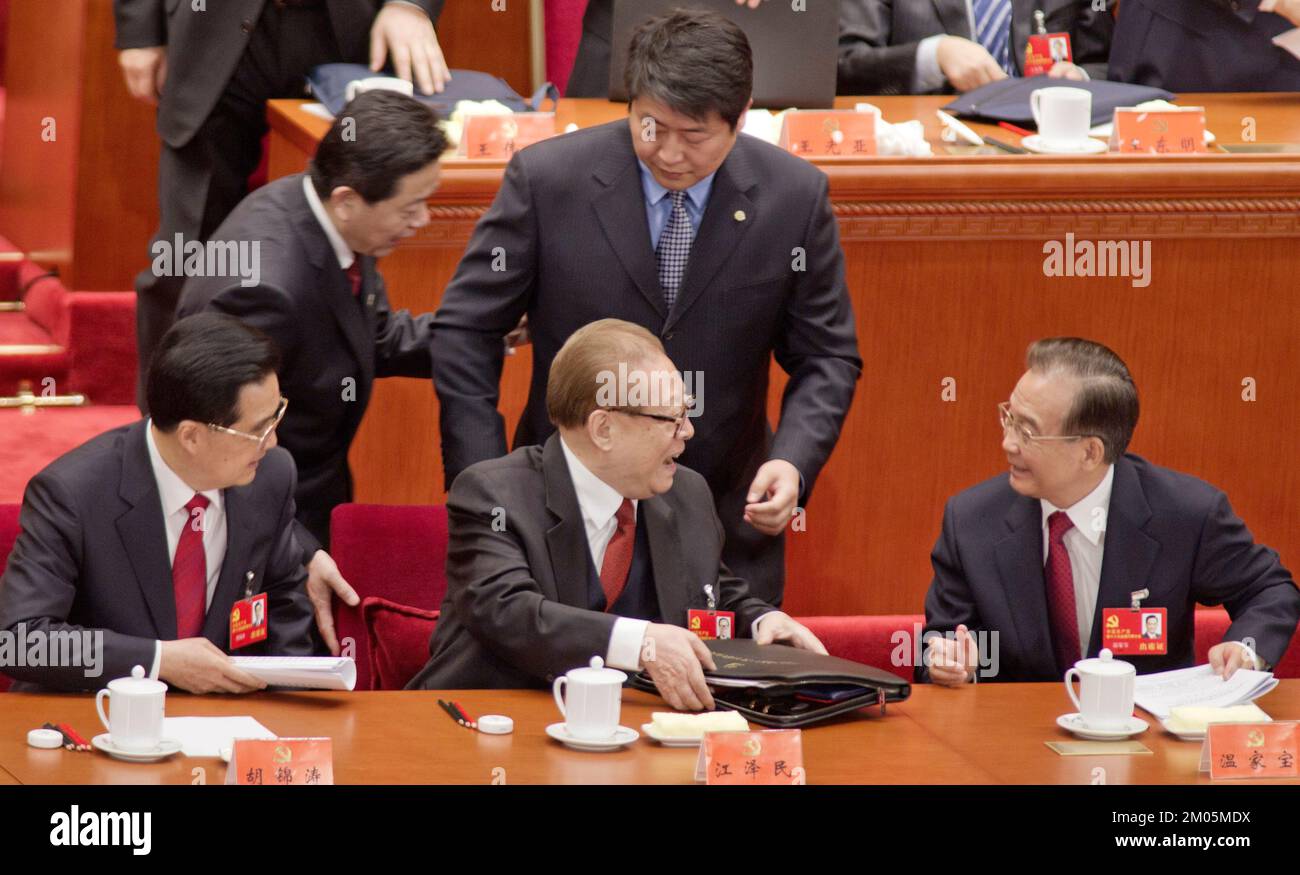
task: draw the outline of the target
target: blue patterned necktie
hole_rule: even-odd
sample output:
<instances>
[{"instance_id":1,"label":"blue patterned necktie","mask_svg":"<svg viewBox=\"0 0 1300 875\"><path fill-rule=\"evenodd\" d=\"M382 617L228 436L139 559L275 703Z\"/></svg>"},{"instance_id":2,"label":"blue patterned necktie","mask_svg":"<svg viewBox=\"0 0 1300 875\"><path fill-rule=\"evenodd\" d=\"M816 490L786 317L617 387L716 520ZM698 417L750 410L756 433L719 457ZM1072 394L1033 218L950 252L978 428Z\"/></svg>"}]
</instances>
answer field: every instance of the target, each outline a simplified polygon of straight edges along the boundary
<instances>
[{"instance_id":1,"label":"blue patterned necktie","mask_svg":"<svg viewBox=\"0 0 1300 875\"><path fill-rule=\"evenodd\" d=\"M972 0L972 10L975 23L976 41L986 49L998 65L1009 75L1016 75L1016 69L1010 58L1010 29L1012 15L1011 0Z\"/></svg>"},{"instance_id":2,"label":"blue patterned necktie","mask_svg":"<svg viewBox=\"0 0 1300 875\"><path fill-rule=\"evenodd\" d=\"M660 283L668 310L672 311L688 261L695 231L685 208L686 191L673 191L669 193L672 205L671 214L666 226L661 234L656 253L656 260Z\"/></svg>"}]
</instances>

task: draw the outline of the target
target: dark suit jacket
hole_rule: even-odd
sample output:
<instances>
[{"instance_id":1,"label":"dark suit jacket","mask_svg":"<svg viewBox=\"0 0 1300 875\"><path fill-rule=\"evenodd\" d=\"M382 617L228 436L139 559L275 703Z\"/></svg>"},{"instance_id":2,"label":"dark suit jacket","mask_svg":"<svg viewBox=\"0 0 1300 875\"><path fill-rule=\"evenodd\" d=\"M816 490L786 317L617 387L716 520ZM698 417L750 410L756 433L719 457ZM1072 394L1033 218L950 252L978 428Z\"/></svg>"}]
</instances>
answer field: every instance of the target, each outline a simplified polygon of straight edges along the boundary
<instances>
[{"instance_id":1,"label":"dark suit jacket","mask_svg":"<svg viewBox=\"0 0 1300 875\"><path fill-rule=\"evenodd\" d=\"M967 0L842 0L837 89L840 94L907 94L912 92L918 43L924 38L942 33L974 40L967 10ZM1040 8L1044 13L1048 32L1069 32L1074 61L1094 78L1105 78L1113 18L1110 12L1096 12L1088 0L1012 0L1012 30L1010 53L1017 70L1023 72L1025 50L1029 35L1034 32L1033 12ZM951 85L942 90L951 93Z\"/></svg>"},{"instance_id":2,"label":"dark suit jacket","mask_svg":"<svg viewBox=\"0 0 1300 875\"><path fill-rule=\"evenodd\" d=\"M1194 605L1225 605L1233 621L1224 640L1254 639L1258 656L1272 666L1283 657L1300 617L1300 593L1275 551L1255 543L1244 523L1233 512L1224 493L1199 479L1154 465L1130 453L1116 462L1104 544L1103 566L1088 652L1094 658L1101 648L1102 608L1129 607L1131 591L1150 589L1142 608L1167 607L1168 655L1130 657L1140 674L1192 666L1194 657ZM990 680L1058 681L1046 602L1041 502L1016 493L1002 474L957 494L947 502L940 536L931 557L935 574L925 602L926 631L950 632L963 623L974 632L999 632L999 673ZM918 681L929 678L924 665L916 667Z\"/></svg>"},{"instance_id":3,"label":"dark suit jacket","mask_svg":"<svg viewBox=\"0 0 1300 875\"><path fill-rule=\"evenodd\" d=\"M1260 91L1300 91L1300 60L1271 42L1271 38L1295 26L1279 15L1258 12L1259 0L1240 0L1231 4L1226 0L1124 0L1117 22L1109 78L1120 81L1149 85L1177 92Z\"/></svg>"},{"instance_id":4,"label":"dark suit jacket","mask_svg":"<svg viewBox=\"0 0 1300 875\"><path fill-rule=\"evenodd\" d=\"M176 613L169 551L159 492L150 463L145 433L147 419L106 432L55 460L28 482L20 518L21 531L0 582L0 628L14 633L24 623L28 634L90 630L103 631L102 675L87 679L81 667L2 667L3 672L18 680L54 689L73 690L100 687L142 665L147 671L154 660L155 641L176 639ZM229 653L229 616L233 603L244 596L245 573L254 571L253 591L268 593L269 629L266 641L240 649L238 655L310 655L313 612L304 589L306 576L293 535L295 470L290 456L275 448L262 459L253 483L223 490L228 538L224 561L201 634Z\"/></svg>"},{"instance_id":5,"label":"dark suit jacket","mask_svg":"<svg viewBox=\"0 0 1300 875\"><path fill-rule=\"evenodd\" d=\"M190 0L114 0L116 23L116 49L167 46L168 72L158 111L158 130L164 141L176 149L188 143L210 113L234 71L266 3L274 0L210 0L202 12L194 12ZM370 26L384 0L325 0L342 61L369 64ZM444 0L408 0L423 9L436 24Z\"/></svg>"},{"instance_id":6,"label":"dark suit jacket","mask_svg":"<svg viewBox=\"0 0 1300 875\"><path fill-rule=\"evenodd\" d=\"M434 318L432 355L441 411L442 448L448 484L471 463L506 454L505 428L497 406L504 337L527 312L533 359L530 395L515 435L515 447L541 443L552 431L544 404L550 363L571 332L599 318L614 317L639 324L658 335L675 365L684 372L703 372L704 382L691 387L703 406L682 461L706 477L717 498L743 496L758 465L770 458L789 459L803 475L806 496L836 442L861 369L837 226L829 203L827 178L816 166L743 133L717 172L674 309L666 310L649 233L641 178L627 122L621 120L554 138L524 149L511 160L492 206L479 223ZM791 375L774 440L766 418L770 355ZM730 547L749 539L737 508L724 514ZM804 270L791 270L797 248L806 253ZM493 270L497 252L505 252L505 270Z\"/></svg>"},{"instance_id":7,"label":"dark suit jacket","mask_svg":"<svg viewBox=\"0 0 1300 875\"><path fill-rule=\"evenodd\" d=\"M328 542L329 513L335 505L352 500L352 482L346 454L367 407L375 377L395 376L430 377L429 315L414 317L406 310L390 311L384 283L371 256L362 256L363 285L359 298L354 298L347 278L303 193L303 175L297 174L273 182L248 196L211 236L214 241L257 241L260 247L260 283L245 288L238 277L190 277L182 290L178 319L206 309L229 313L273 337L281 352L280 385L290 405L276 436L293 456L299 472L297 499L300 541L306 558Z\"/></svg>"},{"instance_id":8,"label":"dark suit jacket","mask_svg":"<svg viewBox=\"0 0 1300 875\"><path fill-rule=\"evenodd\" d=\"M449 495L448 589L430 646L431 659L408 685L408 689L519 688L550 684L554 678L607 652L616 615L587 609L591 556L585 526L558 435L551 437L544 446L530 446L473 466L458 478ZM679 465L670 491L638 503L638 516L644 515L661 622L685 626L688 608L706 608L704 584L713 584L720 610L735 611L737 634L748 634L754 620L774 608L749 595L747 586L721 563L722 531L706 484L697 473ZM497 508L507 508L504 528L493 525Z\"/></svg>"},{"instance_id":9,"label":"dark suit jacket","mask_svg":"<svg viewBox=\"0 0 1300 875\"><path fill-rule=\"evenodd\" d=\"M588 0L583 18L581 39L565 90L565 97L594 97L607 98L609 91L609 74L613 20L613 0Z\"/></svg>"}]
</instances>

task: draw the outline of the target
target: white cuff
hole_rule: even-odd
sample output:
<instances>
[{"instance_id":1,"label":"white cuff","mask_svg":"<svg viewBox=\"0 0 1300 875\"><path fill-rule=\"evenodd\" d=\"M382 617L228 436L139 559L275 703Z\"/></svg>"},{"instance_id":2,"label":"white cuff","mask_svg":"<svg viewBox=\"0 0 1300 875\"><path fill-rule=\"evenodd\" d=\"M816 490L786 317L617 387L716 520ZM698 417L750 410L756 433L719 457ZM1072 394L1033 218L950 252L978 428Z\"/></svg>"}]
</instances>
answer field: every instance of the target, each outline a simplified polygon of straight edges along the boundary
<instances>
[{"instance_id":1,"label":"white cuff","mask_svg":"<svg viewBox=\"0 0 1300 875\"><path fill-rule=\"evenodd\" d=\"M641 669L640 654L649 622L620 616L615 622L611 635L605 663L608 667L628 671L637 671Z\"/></svg>"},{"instance_id":2,"label":"white cuff","mask_svg":"<svg viewBox=\"0 0 1300 875\"><path fill-rule=\"evenodd\" d=\"M946 82L946 78L942 71L937 58L937 52L940 41L948 34L936 34L920 41L917 48L915 63L915 71L912 85L914 94L924 94L941 88Z\"/></svg>"},{"instance_id":3,"label":"white cuff","mask_svg":"<svg viewBox=\"0 0 1300 875\"><path fill-rule=\"evenodd\" d=\"M1246 655L1250 659L1250 664L1254 670L1263 671L1265 667L1263 662L1253 648L1241 641L1225 642L1226 643L1236 643L1244 650Z\"/></svg>"},{"instance_id":4,"label":"white cuff","mask_svg":"<svg viewBox=\"0 0 1300 875\"><path fill-rule=\"evenodd\" d=\"M162 641L156 641L155 652L149 676L152 680L157 680L159 675L161 664L161 655Z\"/></svg>"}]
</instances>

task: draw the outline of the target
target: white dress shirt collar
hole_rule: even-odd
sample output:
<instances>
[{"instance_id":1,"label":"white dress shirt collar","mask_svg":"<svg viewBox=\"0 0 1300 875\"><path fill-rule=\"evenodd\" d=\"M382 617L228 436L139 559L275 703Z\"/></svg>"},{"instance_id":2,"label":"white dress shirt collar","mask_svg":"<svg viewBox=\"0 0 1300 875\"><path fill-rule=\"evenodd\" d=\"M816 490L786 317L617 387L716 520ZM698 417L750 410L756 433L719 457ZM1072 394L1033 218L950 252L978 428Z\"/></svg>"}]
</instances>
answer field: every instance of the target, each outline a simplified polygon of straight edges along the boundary
<instances>
[{"instance_id":1,"label":"white dress shirt collar","mask_svg":"<svg viewBox=\"0 0 1300 875\"><path fill-rule=\"evenodd\" d=\"M589 470L578 458L560 436L560 442L583 517L589 528L599 530L607 526L616 514L624 499L620 493ZM638 501L633 498L633 519L635 520Z\"/></svg>"},{"instance_id":2,"label":"white dress shirt collar","mask_svg":"<svg viewBox=\"0 0 1300 875\"><path fill-rule=\"evenodd\" d=\"M303 174L303 181L304 192L308 203L314 215L318 221L327 237L342 269L346 271L351 267L355 259L355 254L343 238L329 216L313 185L309 174Z\"/></svg>"},{"instance_id":3,"label":"white dress shirt collar","mask_svg":"<svg viewBox=\"0 0 1300 875\"><path fill-rule=\"evenodd\" d=\"M1111 463L1099 484L1086 496L1067 509L1058 508L1046 499L1041 499L1042 523L1045 528L1050 515L1059 510L1065 511L1076 529L1093 545L1097 545L1105 533L1114 476L1114 465Z\"/></svg>"},{"instance_id":4,"label":"white dress shirt collar","mask_svg":"<svg viewBox=\"0 0 1300 875\"><path fill-rule=\"evenodd\" d=\"M150 418L146 424L146 439L152 470L158 487L164 518L182 511L197 491L187 485L166 463L159 451L152 433L152 422ZM209 490L201 493L211 502L210 507L220 511L222 507L222 490Z\"/></svg>"}]
</instances>

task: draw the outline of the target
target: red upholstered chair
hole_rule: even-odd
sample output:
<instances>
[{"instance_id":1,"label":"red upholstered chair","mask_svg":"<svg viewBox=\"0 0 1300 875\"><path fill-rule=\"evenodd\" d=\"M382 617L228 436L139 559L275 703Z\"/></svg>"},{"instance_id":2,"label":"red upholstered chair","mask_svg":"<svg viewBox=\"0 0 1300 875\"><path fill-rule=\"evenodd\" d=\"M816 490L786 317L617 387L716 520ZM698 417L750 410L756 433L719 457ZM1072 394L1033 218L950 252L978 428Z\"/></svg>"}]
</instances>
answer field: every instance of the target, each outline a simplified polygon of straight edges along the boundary
<instances>
[{"instance_id":1,"label":"red upholstered chair","mask_svg":"<svg viewBox=\"0 0 1300 875\"><path fill-rule=\"evenodd\" d=\"M8 557L20 530L19 525L20 504L0 504L0 577L3 576ZM0 673L0 692L7 691L11 684L11 679Z\"/></svg>"},{"instance_id":2,"label":"red upholstered chair","mask_svg":"<svg viewBox=\"0 0 1300 875\"><path fill-rule=\"evenodd\" d=\"M445 563L447 544L447 518L444 506L403 506L346 504L335 507L331 520L331 553L344 577L364 600L371 596L399 607L434 612L440 607L446 588ZM357 689L379 689L371 667L372 657L364 605L351 608L335 600L335 625L340 642L352 638L358 673ZM385 652L386 682L393 680L391 668L409 663L410 659ZM387 634L397 616L383 616L376 626ZM427 657L428 635L420 646L420 665ZM409 621L427 623L427 618L408 616Z\"/></svg>"},{"instance_id":3,"label":"red upholstered chair","mask_svg":"<svg viewBox=\"0 0 1300 875\"><path fill-rule=\"evenodd\" d=\"M368 634L372 688L382 690L401 689L423 667L428 657L430 640L436 627L439 611L421 609L373 596L364 599L361 606Z\"/></svg>"},{"instance_id":4,"label":"red upholstered chair","mask_svg":"<svg viewBox=\"0 0 1300 875\"><path fill-rule=\"evenodd\" d=\"M898 675L910 681L912 677L912 665L916 657L916 644L924 627L924 616L919 614L903 615L857 616L821 616L797 618L821 640L831 655L869 665ZM905 663L896 666L894 655L907 658Z\"/></svg>"}]
</instances>

